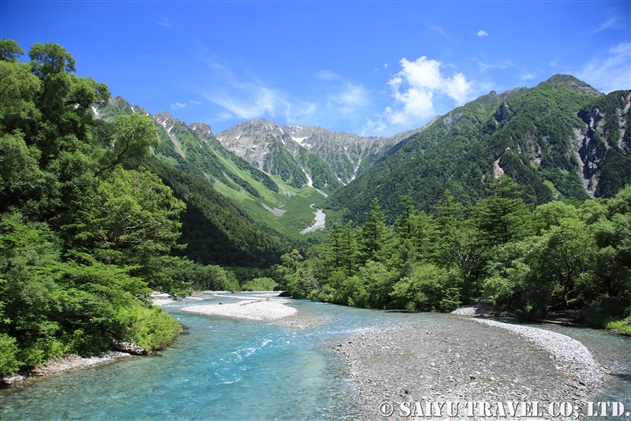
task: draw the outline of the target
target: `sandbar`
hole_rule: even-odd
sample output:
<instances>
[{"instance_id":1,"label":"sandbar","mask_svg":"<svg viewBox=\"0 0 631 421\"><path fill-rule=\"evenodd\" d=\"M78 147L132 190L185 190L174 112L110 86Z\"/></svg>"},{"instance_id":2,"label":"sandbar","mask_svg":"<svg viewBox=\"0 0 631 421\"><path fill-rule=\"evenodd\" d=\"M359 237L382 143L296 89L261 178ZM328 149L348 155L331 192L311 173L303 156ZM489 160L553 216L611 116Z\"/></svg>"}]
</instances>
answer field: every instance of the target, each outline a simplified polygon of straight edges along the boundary
<instances>
[{"instance_id":1,"label":"sandbar","mask_svg":"<svg viewBox=\"0 0 631 421\"><path fill-rule=\"evenodd\" d=\"M297 310L284 304L279 300L245 300L237 303L222 304L216 303L205 305L198 305L183 307L180 310L192 313L250 319L253 320L278 320L295 314Z\"/></svg>"}]
</instances>

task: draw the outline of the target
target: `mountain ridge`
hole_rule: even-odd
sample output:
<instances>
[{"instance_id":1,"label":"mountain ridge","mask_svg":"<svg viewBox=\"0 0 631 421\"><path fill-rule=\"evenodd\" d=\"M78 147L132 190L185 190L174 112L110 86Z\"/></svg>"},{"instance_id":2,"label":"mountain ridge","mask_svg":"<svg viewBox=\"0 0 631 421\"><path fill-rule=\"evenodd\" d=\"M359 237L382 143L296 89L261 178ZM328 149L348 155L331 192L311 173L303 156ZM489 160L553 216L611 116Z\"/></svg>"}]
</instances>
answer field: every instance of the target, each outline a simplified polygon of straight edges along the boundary
<instances>
[{"instance_id":1,"label":"mountain ridge","mask_svg":"<svg viewBox=\"0 0 631 421\"><path fill-rule=\"evenodd\" d=\"M619 91L604 95L571 75L556 75L532 88L518 88L499 94L493 91L449 112L440 118L426 130L418 134L388 158L336 193L329 200L330 208L339 211L343 210L361 221L373 197L378 197L390 222L401 212L400 196L409 195L419 208L429 212L447 189L462 203L473 204L485 197L485 186L488 181L502 172L512 177L523 189L525 201L536 204L544 203L554 198L583 200L592 197L610 197L631 179L631 156L629 146L629 91ZM596 123L589 123L592 115L596 116Z\"/></svg>"},{"instance_id":2,"label":"mountain ridge","mask_svg":"<svg viewBox=\"0 0 631 421\"><path fill-rule=\"evenodd\" d=\"M493 91L430 121L422 127L390 137L364 137L344 132L333 132L322 127L280 125L263 118L240 123L215 135L208 124L198 122L187 125L165 111L152 116L162 130L159 134L164 141L154 152L160 160L174 166L179 159L189 159L186 153L209 148L212 154L194 162L208 180L220 187L248 193L266 209L281 208L286 201L260 194L263 190L251 183L263 182L269 191L291 195L288 189L312 188L329 197L329 210L348 212L360 220L369 207L368 197L377 197L388 202L385 206L390 219L399 212L399 195L410 195L421 209L428 212L447 188L463 203L473 203L485 197L484 186L488 179L507 173L524 188L524 198L531 203L543 203L554 198L583 200L589 197L610 196L631 175L627 175L629 95L614 100L571 75L555 75L531 88L519 87L500 93ZM248 173L247 178L225 167L229 161ZM148 113L140 107L127 106L126 111ZM196 142L182 141L187 138L196 138ZM621 173L620 181L616 181L616 173Z\"/></svg>"},{"instance_id":3,"label":"mountain ridge","mask_svg":"<svg viewBox=\"0 0 631 421\"><path fill-rule=\"evenodd\" d=\"M318 126L279 125L262 118L237 124L221 132L216 136L223 146L231 150L258 168L263 168L272 143L277 142L293 156L302 155L308 156L313 153L320 158L310 158L317 161L323 160L341 184L346 184L360 175L373 165L376 161L385 157L389 149L401 141L410 137L424 129L422 128L414 129L391 137L361 136L344 132L334 132ZM313 178L313 174L308 169L303 167L306 178Z\"/></svg>"}]
</instances>

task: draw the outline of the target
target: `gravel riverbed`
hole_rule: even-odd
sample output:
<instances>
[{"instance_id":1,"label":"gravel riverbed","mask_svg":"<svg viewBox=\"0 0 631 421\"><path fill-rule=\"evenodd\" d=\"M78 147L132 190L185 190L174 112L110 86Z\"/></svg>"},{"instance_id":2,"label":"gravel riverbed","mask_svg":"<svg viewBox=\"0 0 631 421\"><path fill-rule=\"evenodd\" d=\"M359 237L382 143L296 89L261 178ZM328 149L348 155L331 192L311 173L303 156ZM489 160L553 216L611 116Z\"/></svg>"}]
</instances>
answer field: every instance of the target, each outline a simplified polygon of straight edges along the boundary
<instances>
[{"instance_id":1,"label":"gravel riverbed","mask_svg":"<svg viewBox=\"0 0 631 421\"><path fill-rule=\"evenodd\" d=\"M558 333L531 327L505 323L483 319L473 319L474 321L496 327L508 330L525 338L546 351L557 360L557 369L570 374L577 379L580 383L589 387L597 385L603 380L604 371L594 359L588 349L580 342L565 335Z\"/></svg>"},{"instance_id":2,"label":"gravel riverbed","mask_svg":"<svg viewBox=\"0 0 631 421\"><path fill-rule=\"evenodd\" d=\"M198 305L179 308L182 311L208 315L212 315L259 320L278 320L293 315L297 310L284 304L288 300L274 299L266 298L257 300L245 299L239 302L224 304L220 302L206 305Z\"/></svg>"},{"instance_id":3,"label":"gravel riverbed","mask_svg":"<svg viewBox=\"0 0 631 421\"><path fill-rule=\"evenodd\" d=\"M360 407L366 419L386 419L379 411L379 405L384 402L392 403L395 411L391 418L402 418L399 409L402 402L529 402L536 401L548 404L552 402L568 402L584 410L584 398L596 390L602 378L602 371L582 344L564 335L529 327L511 325L485 320L481 326L472 326L479 320L447 315L453 318L452 326L426 319L421 322L405 321L397 325L381 326L330 345L343 360L355 391L353 403ZM461 406L458 418L491 420L508 418L491 416L477 417L467 416ZM543 411L544 419L569 419L565 417L555 418Z\"/></svg>"}]
</instances>

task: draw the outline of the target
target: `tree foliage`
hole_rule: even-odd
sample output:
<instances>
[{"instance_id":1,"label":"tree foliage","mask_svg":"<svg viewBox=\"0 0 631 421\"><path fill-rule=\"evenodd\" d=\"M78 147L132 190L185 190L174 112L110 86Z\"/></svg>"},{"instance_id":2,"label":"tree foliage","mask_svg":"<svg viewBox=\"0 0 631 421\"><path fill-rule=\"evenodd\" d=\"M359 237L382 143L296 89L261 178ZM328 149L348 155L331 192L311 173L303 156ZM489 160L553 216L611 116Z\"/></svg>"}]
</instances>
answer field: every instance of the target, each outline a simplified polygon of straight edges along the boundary
<instances>
[{"instance_id":1,"label":"tree foliage","mask_svg":"<svg viewBox=\"0 0 631 421\"><path fill-rule=\"evenodd\" d=\"M153 289L182 294L188 285L173 271L184 263L170 255L180 235L179 217L186 207L159 178L139 165L158 142L153 123L142 115L120 117L109 131L95 123L92 109L106 102L109 96L107 86L91 79L77 77L75 59L62 47L55 44L35 44L29 52L30 63L17 62L22 51L14 41L2 40L0 46L0 221L0 375L12 373L22 367L34 366L66 353L95 353L109 348L114 340L132 341L150 349L157 349L169 343L181 329L179 323L160 309L152 307L148 295Z\"/></svg>"},{"instance_id":2,"label":"tree foliage","mask_svg":"<svg viewBox=\"0 0 631 421\"><path fill-rule=\"evenodd\" d=\"M607 316L592 324L600 326L627 317L631 308L628 298L631 290L631 186L627 186L615 198L589 200L580 205L555 201L532 208L521 199L522 192L508 176L502 176L489 182L486 198L471 206L462 206L447 189L431 216L416 210L409 197L402 197L402 212L391 228L387 226L377 200L372 201L371 210L363 226L335 225L328 243L312 247L304 257L297 251L282 256L282 265L276 270L281 286L295 296L355 306L430 311L451 311L462 303L482 299L493 301L495 312L531 320L545 317L550 311L583 309L579 316L609 300L619 304L611 307Z\"/></svg>"}]
</instances>

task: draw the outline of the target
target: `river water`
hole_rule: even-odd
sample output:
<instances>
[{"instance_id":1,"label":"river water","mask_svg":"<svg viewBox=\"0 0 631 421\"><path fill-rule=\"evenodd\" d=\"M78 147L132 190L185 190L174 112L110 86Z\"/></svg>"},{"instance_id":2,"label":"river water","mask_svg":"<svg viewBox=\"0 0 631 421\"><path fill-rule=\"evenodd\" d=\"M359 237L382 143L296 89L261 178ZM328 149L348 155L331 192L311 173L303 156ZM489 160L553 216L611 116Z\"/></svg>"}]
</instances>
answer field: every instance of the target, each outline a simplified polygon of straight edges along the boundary
<instances>
[{"instance_id":1,"label":"river water","mask_svg":"<svg viewBox=\"0 0 631 421\"><path fill-rule=\"evenodd\" d=\"M0 389L0 420L73 420L161 420L338 419L342 417L357 419L363 417L350 402L352 384L331 349L333 343L345 337L385 325L416 318L447 327L472 330L476 324L451 315L420 313L399 313L351 308L301 300L292 300L289 305L296 308L300 316L291 322L279 323L234 319L187 313L177 310L184 305L208 304L210 300L232 301L224 296L201 301L186 300L165 307L188 328L188 333L181 336L173 346L156 356L131 358L96 368L75 371L33 381L23 386ZM578 339L589 348L598 362L624 374L610 378L594 399L624 402L626 408L631 408L630 341L601 331L553 326L543 326ZM524 368L535 365L538 361L524 361Z\"/></svg>"}]
</instances>

